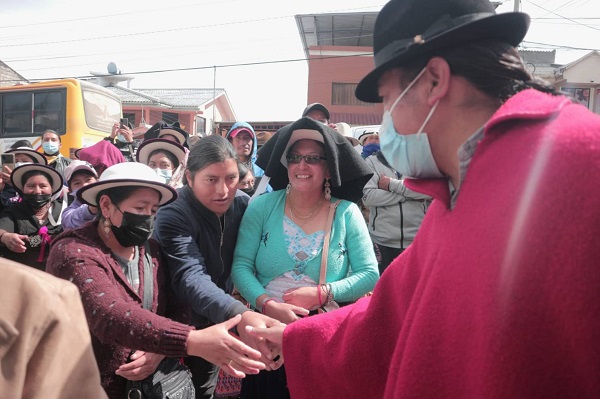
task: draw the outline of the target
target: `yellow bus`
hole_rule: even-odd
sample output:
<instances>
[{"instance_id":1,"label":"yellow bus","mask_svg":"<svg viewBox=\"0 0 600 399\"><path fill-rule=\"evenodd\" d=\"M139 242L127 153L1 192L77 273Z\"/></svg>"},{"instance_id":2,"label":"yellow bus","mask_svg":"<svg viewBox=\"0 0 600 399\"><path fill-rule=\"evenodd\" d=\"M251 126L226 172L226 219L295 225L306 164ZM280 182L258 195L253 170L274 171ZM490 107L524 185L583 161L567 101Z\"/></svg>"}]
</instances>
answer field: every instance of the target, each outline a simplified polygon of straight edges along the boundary
<instances>
[{"instance_id":1,"label":"yellow bus","mask_svg":"<svg viewBox=\"0 0 600 399\"><path fill-rule=\"evenodd\" d=\"M44 131L50 129L55 131L60 135L62 144L61 153L66 157L70 157L73 150L92 145L110 134L114 123L118 123L122 115L122 106L120 98L104 87L88 82L76 79L63 79L10 86L0 88L0 109L1 115L0 138L0 152L4 152L16 141L26 139L30 141L35 149L39 150L41 146L41 136Z\"/></svg>"}]
</instances>

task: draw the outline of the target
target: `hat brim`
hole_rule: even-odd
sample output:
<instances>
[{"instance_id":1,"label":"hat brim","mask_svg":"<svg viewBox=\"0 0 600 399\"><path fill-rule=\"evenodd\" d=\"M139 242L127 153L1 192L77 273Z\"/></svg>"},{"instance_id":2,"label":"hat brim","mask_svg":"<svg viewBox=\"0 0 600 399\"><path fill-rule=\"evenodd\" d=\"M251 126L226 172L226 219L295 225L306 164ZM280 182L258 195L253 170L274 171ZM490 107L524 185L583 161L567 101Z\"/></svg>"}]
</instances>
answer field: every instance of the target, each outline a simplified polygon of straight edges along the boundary
<instances>
[{"instance_id":1,"label":"hat brim","mask_svg":"<svg viewBox=\"0 0 600 399\"><path fill-rule=\"evenodd\" d=\"M363 78L357 86L355 93L356 97L363 102L376 103L383 102L378 92L378 83L383 73L392 68L401 66L418 57L446 47L454 47L464 43L488 39L496 39L507 43L515 47L522 41L528 30L530 20L527 14L519 12L510 12L506 13L495 14L460 25L427 39L423 43L409 46L399 44L397 49L393 52L394 56L377 67Z\"/></svg>"},{"instance_id":2,"label":"hat brim","mask_svg":"<svg viewBox=\"0 0 600 399\"><path fill-rule=\"evenodd\" d=\"M24 174L30 171L40 171L46 173L51 176L52 180L52 194L55 194L60 191L63 187L63 179L60 173L51 167L45 165L39 164L27 164L18 167L13 170L11 174L11 184L22 192L23 192L23 185L21 181Z\"/></svg>"},{"instance_id":3,"label":"hat brim","mask_svg":"<svg viewBox=\"0 0 600 399\"><path fill-rule=\"evenodd\" d=\"M289 150L297 141L304 140L313 140L324 144L323 134L316 130L306 129L296 129L298 130L293 130L285 148L283 152L280 161L287 169L288 165L287 158L287 154Z\"/></svg>"},{"instance_id":4,"label":"hat brim","mask_svg":"<svg viewBox=\"0 0 600 399\"><path fill-rule=\"evenodd\" d=\"M171 135L177 138L179 144L183 146L184 145L186 145L186 141L189 136L184 134L180 131L168 128L164 128L166 129L161 129L158 134L158 138L162 138L166 135Z\"/></svg>"},{"instance_id":5,"label":"hat brim","mask_svg":"<svg viewBox=\"0 0 600 399\"><path fill-rule=\"evenodd\" d=\"M97 197L99 193L105 190L120 187L127 187L150 188L157 190L159 192L160 196L159 206L165 205L175 200L177 196L176 190L173 188L162 183L142 181L134 179L115 179L113 180L99 181L83 187L77 191L77 196L79 200L86 204L93 206L98 206L97 201Z\"/></svg>"},{"instance_id":6,"label":"hat brim","mask_svg":"<svg viewBox=\"0 0 600 399\"><path fill-rule=\"evenodd\" d=\"M230 132L229 137L234 138L240 133L243 132L247 132L253 139L256 138L255 133L250 130L249 128L243 126L235 129Z\"/></svg>"},{"instance_id":7,"label":"hat brim","mask_svg":"<svg viewBox=\"0 0 600 399\"><path fill-rule=\"evenodd\" d=\"M153 139L144 141L138 148L136 155L136 159L137 161L147 165L149 161L150 154L157 150L163 150L170 153L174 155L180 163L184 160L185 156L185 151L184 147L172 141L167 140L158 138L160 139Z\"/></svg>"},{"instance_id":8,"label":"hat brim","mask_svg":"<svg viewBox=\"0 0 600 399\"><path fill-rule=\"evenodd\" d=\"M92 174L97 180L98 176L97 173L93 167L86 165L78 165L67 175L65 175L65 178L68 185L69 183L73 177L77 172L84 171L90 174Z\"/></svg>"},{"instance_id":9,"label":"hat brim","mask_svg":"<svg viewBox=\"0 0 600 399\"><path fill-rule=\"evenodd\" d=\"M18 149L15 149L7 150L6 153L21 154L27 155L28 156L34 159L34 160L37 164L46 165L48 164L47 158L42 154L32 149L16 148Z\"/></svg>"},{"instance_id":10,"label":"hat brim","mask_svg":"<svg viewBox=\"0 0 600 399\"><path fill-rule=\"evenodd\" d=\"M347 140L351 143L352 146L356 146L360 144L359 142L356 138L349 136L345 136Z\"/></svg>"},{"instance_id":11,"label":"hat brim","mask_svg":"<svg viewBox=\"0 0 600 399\"><path fill-rule=\"evenodd\" d=\"M328 121L330 118L330 113L329 111L323 104L319 103L314 103L309 105L308 105L303 112L302 117L308 116L307 115L307 114L313 111L321 111L326 117Z\"/></svg>"}]
</instances>

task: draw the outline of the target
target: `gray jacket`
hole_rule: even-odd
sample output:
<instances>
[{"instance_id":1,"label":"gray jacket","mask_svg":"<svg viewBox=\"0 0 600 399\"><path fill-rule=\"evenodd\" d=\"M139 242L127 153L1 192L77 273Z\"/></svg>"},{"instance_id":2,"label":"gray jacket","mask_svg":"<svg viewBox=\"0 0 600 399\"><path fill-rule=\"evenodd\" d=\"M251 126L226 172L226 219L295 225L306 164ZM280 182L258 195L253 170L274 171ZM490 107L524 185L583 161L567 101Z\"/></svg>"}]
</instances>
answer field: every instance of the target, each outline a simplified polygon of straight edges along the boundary
<instances>
[{"instance_id":1,"label":"gray jacket","mask_svg":"<svg viewBox=\"0 0 600 399\"><path fill-rule=\"evenodd\" d=\"M368 226L372 241L379 245L394 248L405 248L411 244L421 224L431 200L429 196L412 191L403 184L403 180L394 169L389 166L379 151L365 159L374 172L374 175L365 186L363 190L363 204L369 208L369 221ZM378 188L379 178L384 175L390 177L390 191Z\"/></svg>"}]
</instances>

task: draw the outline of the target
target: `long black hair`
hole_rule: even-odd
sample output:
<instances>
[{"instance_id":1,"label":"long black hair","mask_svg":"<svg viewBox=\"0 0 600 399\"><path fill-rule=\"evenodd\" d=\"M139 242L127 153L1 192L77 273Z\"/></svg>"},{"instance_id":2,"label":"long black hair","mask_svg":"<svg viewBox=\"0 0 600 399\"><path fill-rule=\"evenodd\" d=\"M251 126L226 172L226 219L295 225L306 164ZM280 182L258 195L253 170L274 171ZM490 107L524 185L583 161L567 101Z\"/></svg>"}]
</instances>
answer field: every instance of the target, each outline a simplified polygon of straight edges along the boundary
<instances>
[{"instance_id":1,"label":"long black hair","mask_svg":"<svg viewBox=\"0 0 600 399\"><path fill-rule=\"evenodd\" d=\"M413 79L425 66L430 59L437 56L443 58L448 62L452 74L463 77L482 92L502 103L515 94L525 89L532 88L539 91L556 95L560 94L551 84L539 78L535 77L527 70L523 61L515 48L510 44L496 40L479 40L456 46L436 50L401 67L409 72L407 79Z\"/></svg>"}]
</instances>

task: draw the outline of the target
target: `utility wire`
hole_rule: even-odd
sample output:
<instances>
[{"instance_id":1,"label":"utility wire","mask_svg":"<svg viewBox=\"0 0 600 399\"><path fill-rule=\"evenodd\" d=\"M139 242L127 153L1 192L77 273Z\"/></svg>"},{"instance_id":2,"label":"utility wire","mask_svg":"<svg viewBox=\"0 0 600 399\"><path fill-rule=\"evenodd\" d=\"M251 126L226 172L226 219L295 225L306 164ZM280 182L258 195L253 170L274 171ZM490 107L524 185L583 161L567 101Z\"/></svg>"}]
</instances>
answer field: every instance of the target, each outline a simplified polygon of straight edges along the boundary
<instances>
[{"instance_id":1,"label":"utility wire","mask_svg":"<svg viewBox=\"0 0 600 399\"><path fill-rule=\"evenodd\" d=\"M128 72L127 75L138 75L173 72L179 72L217 68L225 68L251 66L264 65L269 65L287 63L304 61L308 61L308 58L298 58L296 59L277 60L267 61L253 62L230 64L217 65L193 67L167 69L147 71ZM34 82L63 79L67 78L86 79L107 76L114 76L109 74L105 74L103 75L91 75L67 76L44 78L28 79L29 81ZM365 52L365 53L349 55L330 56L326 56L315 58L310 58L310 61L316 60L342 58L373 56L373 52ZM12 80L0 80L1 83L12 82L18 82L22 80L10 79Z\"/></svg>"},{"instance_id":2,"label":"utility wire","mask_svg":"<svg viewBox=\"0 0 600 399\"><path fill-rule=\"evenodd\" d=\"M288 15L284 16L280 16L254 19L240 21L228 22L196 26L167 29L163 30L139 32L135 33L113 35L97 37L76 39L42 42L0 45L0 48L17 47L33 46L53 44L69 43L118 38L140 36L152 34L174 32L198 29L218 27L221 26L229 26L239 24L269 21L294 17L294 15ZM334 10L330 11L325 11L325 13L330 13L355 10L369 8L379 8L383 5L375 5L377 6L357 7L349 9Z\"/></svg>"},{"instance_id":3,"label":"utility wire","mask_svg":"<svg viewBox=\"0 0 600 399\"><path fill-rule=\"evenodd\" d=\"M543 7L528 0L525 0L526 2L531 4L547 12L572 22L578 25L579 25L590 28L595 30L600 31L600 28L597 28L593 26L582 23L564 16L556 13Z\"/></svg>"}]
</instances>

